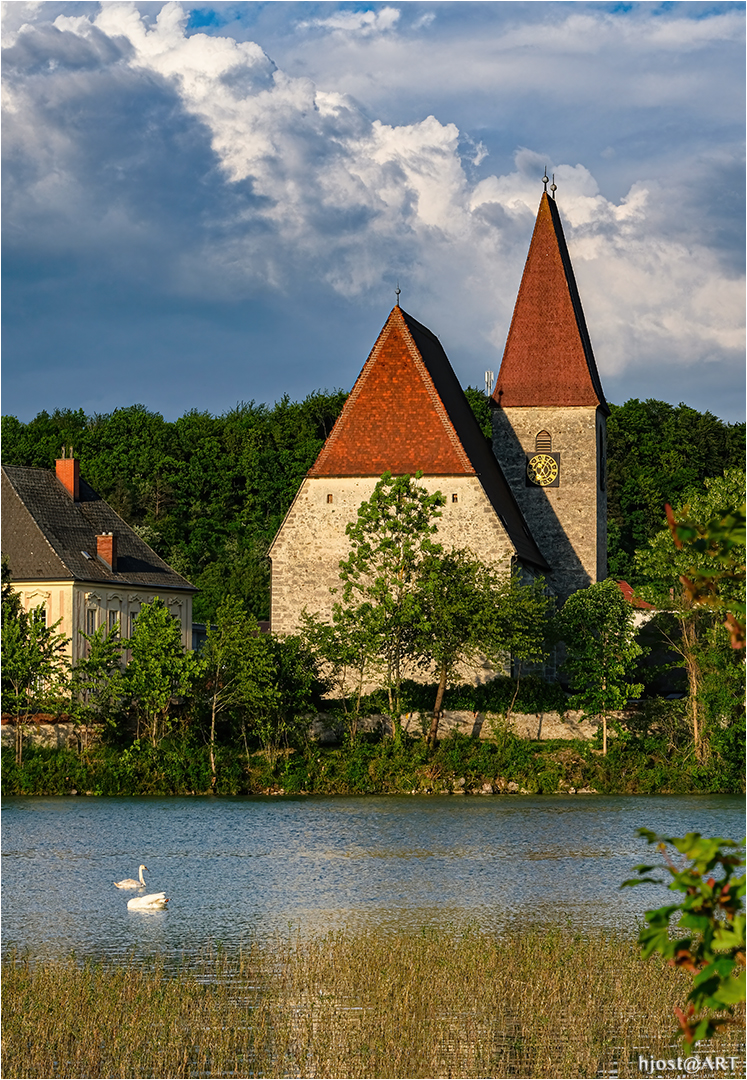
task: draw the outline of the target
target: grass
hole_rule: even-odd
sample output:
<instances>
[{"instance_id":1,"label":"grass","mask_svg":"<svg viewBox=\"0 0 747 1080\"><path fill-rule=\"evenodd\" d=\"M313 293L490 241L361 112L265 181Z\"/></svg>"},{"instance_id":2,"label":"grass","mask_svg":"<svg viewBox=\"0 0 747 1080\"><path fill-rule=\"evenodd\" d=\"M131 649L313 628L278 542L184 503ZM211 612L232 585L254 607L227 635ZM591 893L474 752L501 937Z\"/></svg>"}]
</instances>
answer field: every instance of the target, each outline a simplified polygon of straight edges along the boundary
<instances>
[{"instance_id":1,"label":"grass","mask_svg":"<svg viewBox=\"0 0 747 1080\"><path fill-rule=\"evenodd\" d=\"M78 963L75 959L36 961L11 953L3 964L2 995L3 1017L2 1070L3 1077L544 1077L641 1076L637 1058L677 1058L672 1008L686 999L689 978L655 960L643 964L632 942L613 934L583 935L557 929L527 928L497 937L472 929L392 936L353 931L309 939L290 936L265 947L255 946L234 955L220 952L170 971L162 961ZM743 1075L744 1047L740 1025L729 1029L706 1053L737 1057L734 1071L718 1071L721 1077Z\"/></svg>"}]
</instances>

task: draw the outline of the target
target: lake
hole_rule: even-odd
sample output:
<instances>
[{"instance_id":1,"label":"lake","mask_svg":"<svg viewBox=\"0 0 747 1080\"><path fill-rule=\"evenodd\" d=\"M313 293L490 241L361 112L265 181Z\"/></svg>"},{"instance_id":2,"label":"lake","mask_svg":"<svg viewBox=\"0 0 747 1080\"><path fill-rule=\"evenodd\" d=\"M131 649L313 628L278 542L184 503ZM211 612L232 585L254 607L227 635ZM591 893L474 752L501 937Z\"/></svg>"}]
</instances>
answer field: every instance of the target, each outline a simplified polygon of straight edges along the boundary
<instances>
[{"instance_id":1,"label":"lake","mask_svg":"<svg viewBox=\"0 0 747 1080\"><path fill-rule=\"evenodd\" d=\"M688 830L740 840L744 831L744 799L740 796L587 796L183 798L12 797L2 801L2 948L18 947L36 957L69 955L114 958L160 954L174 957L195 955L208 944L232 946L295 928L307 934L347 927L392 930L475 923L491 932L528 919L635 931L645 909L663 903L667 890L651 886L619 890L634 866L654 853L635 833L641 825L667 835L684 835ZM139 893L117 890L113 881L136 876L139 863L147 864L147 892L164 891L172 899L166 912L128 912L126 899Z\"/></svg>"}]
</instances>

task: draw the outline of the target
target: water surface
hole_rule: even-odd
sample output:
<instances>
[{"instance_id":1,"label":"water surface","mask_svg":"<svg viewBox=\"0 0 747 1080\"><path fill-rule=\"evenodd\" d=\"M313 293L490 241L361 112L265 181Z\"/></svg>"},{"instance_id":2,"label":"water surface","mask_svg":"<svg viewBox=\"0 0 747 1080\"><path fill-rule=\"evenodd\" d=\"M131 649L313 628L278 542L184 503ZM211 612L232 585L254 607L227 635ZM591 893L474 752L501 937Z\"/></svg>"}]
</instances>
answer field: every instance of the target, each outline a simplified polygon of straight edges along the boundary
<instances>
[{"instance_id":1,"label":"water surface","mask_svg":"<svg viewBox=\"0 0 747 1080\"><path fill-rule=\"evenodd\" d=\"M635 931L645 909L664 902L664 888L618 889L635 865L653 853L634 833L641 825L673 836L692 831L740 839L745 828L741 796L608 796L374 797L325 798L69 798L12 797L3 800L2 863L3 950L16 946L36 956L75 954L111 958L133 955L194 955L210 943L232 946L297 927L304 933L352 927L386 930L474 923L492 932L528 919ZM139 863L147 864L147 892L165 891L172 899L166 912L128 912L126 899L139 893L118 891L112 882L136 875Z\"/></svg>"}]
</instances>

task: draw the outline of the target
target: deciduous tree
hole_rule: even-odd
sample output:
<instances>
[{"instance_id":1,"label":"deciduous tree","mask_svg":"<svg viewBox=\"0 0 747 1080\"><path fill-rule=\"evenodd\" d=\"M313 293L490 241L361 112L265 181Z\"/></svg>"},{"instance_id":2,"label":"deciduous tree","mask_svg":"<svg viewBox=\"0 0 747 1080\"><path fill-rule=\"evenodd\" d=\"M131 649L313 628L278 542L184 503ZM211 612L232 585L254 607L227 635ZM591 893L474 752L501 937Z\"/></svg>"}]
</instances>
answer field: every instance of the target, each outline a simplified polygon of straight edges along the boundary
<instances>
[{"instance_id":1,"label":"deciduous tree","mask_svg":"<svg viewBox=\"0 0 747 1080\"><path fill-rule=\"evenodd\" d=\"M420 620L418 586L418 575L423 559L441 552L441 546L433 538L444 499L440 492L430 495L418 481L421 475L394 477L386 472L377 484L370 498L360 505L356 521L349 524L346 531L351 543L350 554L340 565L344 603L350 607L363 603L369 604L371 640L376 640L378 654L384 657L390 711L397 733L401 712L401 685L405 658L415 652L414 637Z\"/></svg>"},{"instance_id":2,"label":"deciduous tree","mask_svg":"<svg viewBox=\"0 0 747 1080\"><path fill-rule=\"evenodd\" d=\"M643 651L635 639L634 610L613 579L605 579L573 594L566 600L558 619L558 632L566 648L564 667L569 675L573 692L570 702L571 706L582 710L585 715L601 718L603 730L603 754L607 753L608 718L611 712L623 708L629 699L641 693L642 685L630 681L633 665Z\"/></svg>"},{"instance_id":3,"label":"deciduous tree","mask_svg":"<svg viewBox=\"0 0 747 1080\"><path fill-rule=\"evenodd\" d=\"M3 709L14 715L16 762L20 767L23 756L23 726L32 714L46 707L58 708L60 699L69 693L69 665L64 652L68 639L56 629L61 621L47 627L46 614L41 606L25 612L20 597L12 587L7 563L3 560L2 601L2 687Z\"/></svg>"},{"instance_id":4,"label":"deciduous tree","mask_svg":"<svg viewBox=\"0 0 747 1080\"><path fill-rule=\"evenodd\" d=\"M132 638L124 643L130 654L124 682L137 722L137 739L143 725L151 744L155 747L168 730L171 705L175 699L187 694L197 673L197 661L193 654L185 654L181 639L181 626L169 613L162 601L155 599L152 603L142 605Z\"/></svg>"}]
</instances>

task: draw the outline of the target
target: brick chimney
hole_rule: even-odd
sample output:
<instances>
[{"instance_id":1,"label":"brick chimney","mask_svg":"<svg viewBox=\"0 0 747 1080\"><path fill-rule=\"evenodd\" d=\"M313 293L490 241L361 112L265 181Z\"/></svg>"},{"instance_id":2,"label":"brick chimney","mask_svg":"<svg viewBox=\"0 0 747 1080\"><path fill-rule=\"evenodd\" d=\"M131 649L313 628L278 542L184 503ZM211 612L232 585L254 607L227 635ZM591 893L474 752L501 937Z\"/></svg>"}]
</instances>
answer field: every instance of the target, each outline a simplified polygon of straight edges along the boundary
<instances>
[{"instance_id":1,"label":"brick chimney","mask_svg":"<svg viewBox=\"0 0 747 1080\"><path fill-rule=\"evenodd\" d=\"M65 457L66 451L64 446L62 449L62 458L56 460L56 477L60 481L67 491L71 498L75 501L79 501L79 461L73 457L73 451L71 446L69 449L69 456Z\"/></svg>"},{"instance_id":2,"label":"brick chimney","mask_svg":"<svg viewBox=\"0 0 747 1080\"><path fill-rule=\"evenodd\" d=\"M115 573L117 569L117 537L110 532L96 536L98 558L110 568Z\"/></svg>"}]
</instances>

